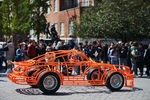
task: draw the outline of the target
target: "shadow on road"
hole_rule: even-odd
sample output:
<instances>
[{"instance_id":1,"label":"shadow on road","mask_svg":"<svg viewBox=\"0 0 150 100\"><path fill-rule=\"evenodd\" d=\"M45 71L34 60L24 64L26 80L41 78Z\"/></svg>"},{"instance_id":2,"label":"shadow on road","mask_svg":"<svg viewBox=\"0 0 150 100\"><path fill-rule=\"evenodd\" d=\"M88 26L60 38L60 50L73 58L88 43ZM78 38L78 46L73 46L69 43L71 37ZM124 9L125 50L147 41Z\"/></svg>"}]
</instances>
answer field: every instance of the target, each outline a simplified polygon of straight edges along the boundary
<instances>
[{"instance_id":1,"label":"shadow on road","mask_svg":"<svg viewBox=\"0 0 150 100\"><path fill-rule=\"evenodd\" d=\"M119 91L114 91L117 92L132 92L139 91L143 91L143 89L141 88L136 87L132 87L129 89L122 89Z\"/></svg>"},{"instance_id":2,"label":"shadow on road","mask_svg":"<svg viewBox=\"0 0 150 100\"><path fill-rule=\"evenodd\" d=\"M113 91L105 90L97 90L97 89L94 91L89 91L83 90L85 91L81 90L83 91L79 91L71 89L71 92L65 93L67 92L57 92L54 94L48 95L51 96L63 96L75 94L88 94L93 93L91 94L96 93L100 93L111 94L112 92ZM16 92L21 94L28 95L44 95L46 94L42 94L44 93L37 88L19 88L21 89L16 89ZM142 91L143 89L136 87L132 87L134 88L124 89L119 90L121 91L115 91L118 92L129 92Z\"/></svg>"},{"instance_id":3,"label":"shadow on road","mask_svg":"<svg viewBox=\"0 0 150 100\"><path fill-rule=\"evenodd\" d=\"M63 96L75 94L84 94L97 93L105 93L109 94L112 92L110 91L102 90L96 91L98 90L94 91L79 91L73 90L75 91L71 90L73 91L67 93L65 92L57 92L54 94L49 95L52 96ZM28 95L47 95L45 94L37 88L19 88L21 89L16 89L16 92L21 94Z\"/></svg>"},{"instance_id":4,"label":"shadow on road","mask_svg":"<svg viewBox=\"0 0 150 100\"><path fill-rule=\"evenodd\" d=\"M16 92L21 94L28 95L47 95L45 94L37 88L19 88L21 89L16 89ZM58 92L56 93L51 95L57 96L59 96L72 95L70 93L60 92Z\"/></svg>"},{"instance_id":5,"label":"shadow on road","mask_svg":"<svg viewBox=\"0 0 150 100\"><path fill-rule=\"evenodd\" d=\"M5 80L0 80L0 82L8 82Z\"/></svg>"}]
</instances>

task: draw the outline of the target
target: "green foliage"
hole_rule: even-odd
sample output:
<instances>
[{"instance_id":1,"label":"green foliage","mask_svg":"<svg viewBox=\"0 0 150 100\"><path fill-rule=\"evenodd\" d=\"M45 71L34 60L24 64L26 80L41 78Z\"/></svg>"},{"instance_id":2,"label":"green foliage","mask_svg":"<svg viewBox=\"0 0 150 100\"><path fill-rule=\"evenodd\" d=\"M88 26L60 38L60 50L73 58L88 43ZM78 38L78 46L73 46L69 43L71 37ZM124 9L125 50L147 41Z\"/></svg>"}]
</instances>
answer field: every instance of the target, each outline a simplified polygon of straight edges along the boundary
<instances>
[{"instance_id":1,"label":"green foliage","mask_svg":"<svg viewBox=\"0 0 150 100\"><path fill-rule=\"evenodd\" d=\"M112 0L108 1L102 2L93 7L91 7L84 11L85 15L84 13L81 17L80 23L75 23L74 27L75 31L75 34L73 35L78 36L84 38L111 38L118 39L123 41L136 40L140 37L140 39L146 38L150 36L150 3L142 0Z\"/></svg>"},{"instance_id":2,"label":"green foliage","mask_svg":"<svg viewBox=\"0 0 150 100\"><path fill-rule=\"evenodd\" d=\"M31 14L32 10L31 8L31 4L29 0L4 0L0 9L1 9L2 17L2 33L6 35L24 34L29 33L29 31L31 28Z\"/></svg>"},{"instance_id":3,"label":"green foliage","mask_svg":"<svg viewBox=\"0 0 150 100\"><path fill-rule=\"evenodd\" d=\"M34 0L33 3L33 8L34 6L33 10L32 15L33 13L32 18L32 24L33 22L32 26L35 31L35 34L38 35L41 33L45 32L46 24L47 21L46 20L45 16L47 12L47 10L50 5L49 6L47 2L50 0Z\"/></svg>"},{"instance_id":4,"label":"green foliage","mask_svg":"<svg viewBox=\"0 0 150 100\"><path fill-rule=\"evenodd\" d=\"M29 33L29 31L31 28L31 18L32 10L31 5L29 0L11 0L13 1L12 6L13 4L12 9L12 16L13 14L12 18L11 22L13 23L11 23L12 27L12 31L15 33L20 33L24 34Z\"/></svg>"},{"instance_id":5,"label":"green foliage","mask_svg":"<svg viewBox=\"0 0 150 100\"><path fill-rule=\"evenodd\" d=\"M10 4L11 6L11 1L9 0L4 0L0 8L1 18L1 34L11 35L11 19L10 15L11 13L11 9L9 8L11 8Z\"/></svg>"},{"instance_id":6,"label":"green foliage","mask_svg":"<svg viewBox=\"0 0 150 100\"><path fill-rule=\"evenodd\" d=\"M47 9L49 6L47 2L48 0L33 0L31 3L31 0L4 0L1 7L0 8L0 15L1 13L0 22L2 23L1 30L3 34L8 35L24 34L29 33L30 30L33 29L35 30L35 34L37 35L45 31L46 24L46 20L45 15L47 13ZM41 11L40 9L41 7Z\"/></svg>"}]
</instances>

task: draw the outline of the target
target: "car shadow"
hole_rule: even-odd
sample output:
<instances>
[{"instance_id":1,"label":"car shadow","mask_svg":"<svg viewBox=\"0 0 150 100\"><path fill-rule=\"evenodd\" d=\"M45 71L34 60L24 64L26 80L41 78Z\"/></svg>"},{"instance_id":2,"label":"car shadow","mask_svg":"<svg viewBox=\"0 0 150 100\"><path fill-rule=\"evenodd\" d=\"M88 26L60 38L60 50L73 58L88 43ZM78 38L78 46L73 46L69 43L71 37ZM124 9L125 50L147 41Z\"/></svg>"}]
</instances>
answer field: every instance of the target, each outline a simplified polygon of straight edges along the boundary
<instances>
[{"instance_id":1,"label":"car shadow","mask_svg":"<svg viewBox=\"0 0 150 100\"><path fill-rule=\"evenodd\" d=\"M45 94L41 91L39 89L31 88L19 88L21 89L16 89L16 92L20 94L29 95L47 95ZM68 93L62 92L58 92L54 94L51 94L55 96L56 94L56 96L60 96L71 95Z\"/></svg>"},{"instance_id":2,"label":"car shadow","mask_svg":"<svg viewBox=\"0 0 150 100\"><path fill-rule=\"evenodd\" d=\"M0 80L0 82L8 82L5 80Z\"/></svg>"},{"instance_id":3,"label":"car shadow","mask_svg":"<svg viewBox=\"0 0 150 100\"><path fill-rule=\"evenodd\" d=\"M134 87L130 87L127 89L122 89L118 91L114 91L117 92L134 92L139 91L143 91L143 89L142 88Z\"/></svg>"},{"instance_id":4,"label":"car shadow","mask_svg":"<svg viewBox=\"0 0 150 100\"><path fill-rule=\"evenodd\" d=\"M110 93L114 92L114 91L109 91L108 89L102 90L101 89L99 90L96 89L95 91L84 91L86 90L82 91L73 91L73 90L70 92L59 92L59 91L53 94L51 94L47 95L42 92L42 91L37 88L19 88L21 89L16 89L16 92L20 94L29 95L39 95L54 96L63 96L77 94L88 94L99 93L112 94ZM143 89L136 87L134 87L130 89L122 89L119 91L115 91L115 92L129 92L142 91Z\"/></svg>"}]
</instances>

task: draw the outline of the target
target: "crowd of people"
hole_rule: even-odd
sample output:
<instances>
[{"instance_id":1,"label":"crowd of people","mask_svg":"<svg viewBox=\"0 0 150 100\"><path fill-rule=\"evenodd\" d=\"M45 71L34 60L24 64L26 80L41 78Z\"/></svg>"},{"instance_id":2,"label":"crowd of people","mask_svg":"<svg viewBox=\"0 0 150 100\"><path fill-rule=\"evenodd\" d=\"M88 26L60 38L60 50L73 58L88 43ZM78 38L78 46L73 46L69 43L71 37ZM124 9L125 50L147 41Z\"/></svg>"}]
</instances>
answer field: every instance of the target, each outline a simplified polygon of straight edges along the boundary
<instances>
[{"instance_id":1,"label":"crowd of people","mask_svg":"<svg viewBox=\"0 0 150 100\"><path fill-rule=\"evenodd\" d=\"M72 49L84 52L87 57L91 58L91 60L102 63L108 63L116 65L122 65L129 66L131 70L131 74L132 72L135 76L136 77L142 77L144 73L143 72L144 67L146 67L146 73L145 73L149 78L150 76L150 72L149 74L150 66L150 44L146 46L141 43L134 42L126 43L122 43L121 41L115 44L113 43L112 42L109 46L106 42L104 45L101 40L95 41L89 41L81 42L77 44L72 40L71 40L67 43L66 43L63 41L61 41L54 45L50 44L46 44L42 38L38 43L33 40L25 41L17 44L19 45L15 46L14 45L12 41L8 41L7 44L0 49L0 54L3 55L2 51L3 52L6 52L6 54L5 58L7 58L7 60L19 62L17 61L23 61L29 59L31 59L42 54L44 54L47 52L49 52L59 50L72 50ZM8 68L12 68L10 63L8 63ZM1 63L1 59L0 61ZM139 68L139 72L138 70Z\"/></svg>"}]
</instances>

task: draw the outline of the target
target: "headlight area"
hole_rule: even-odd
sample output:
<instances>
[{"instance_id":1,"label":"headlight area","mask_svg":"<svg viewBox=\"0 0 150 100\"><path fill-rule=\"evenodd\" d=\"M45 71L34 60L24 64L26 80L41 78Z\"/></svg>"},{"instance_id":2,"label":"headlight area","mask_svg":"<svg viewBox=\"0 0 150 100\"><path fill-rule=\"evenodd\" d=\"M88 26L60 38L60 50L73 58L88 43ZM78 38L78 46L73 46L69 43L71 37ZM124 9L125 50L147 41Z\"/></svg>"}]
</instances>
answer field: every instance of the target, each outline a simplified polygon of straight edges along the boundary
<instances>
[{"instance_id":1,"label":"headlight area","mask_svg":"<svg viewBox=\"0 0 150 100\"><path fill-rule=\"evenodd\" d=\"M33 74L38 72L39 70L40 69L36 69L34 66L16 66L18 67L14 68L12 73L7 74L7 78L11 81L17 84L24 85L35 85L36 83L36 77L33 76ZM30 73L30 75L27 74ZM35 69L32 68L34 67Z\"/></svg>"},{"instance_id":2,"label":"headlight area","mask_svg":"<svg viewBox=\"0 0 150 100\"><path fill-rule=\"evenodd\" d=\"M26 75L24 74L25 70L25 67L23 66L17 66L17 67L13 69L13 74L15 75L22 76Z\"/></svg>"}]
</instances>

